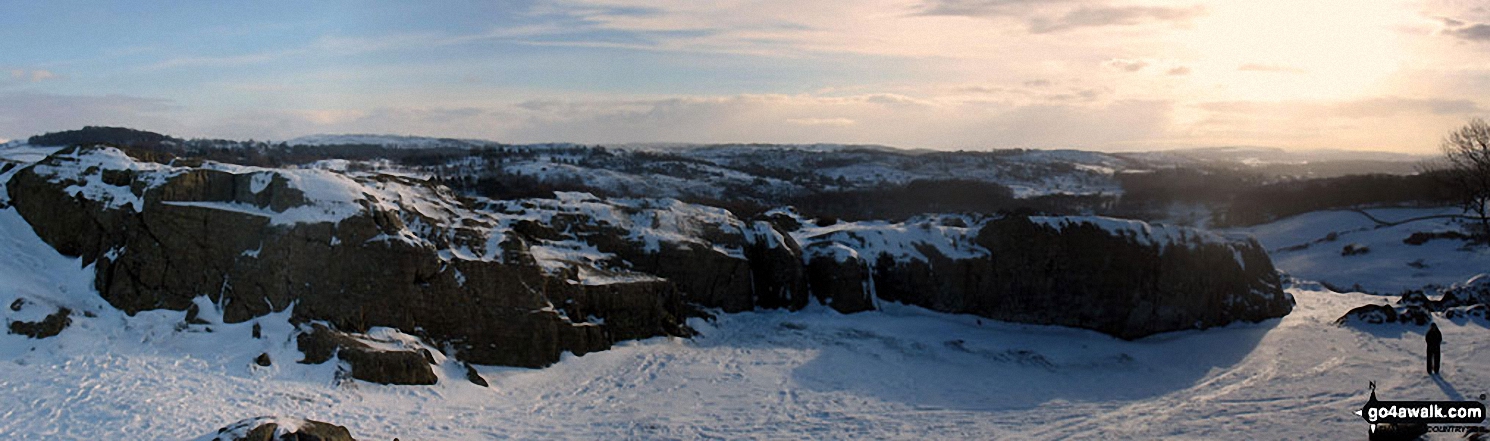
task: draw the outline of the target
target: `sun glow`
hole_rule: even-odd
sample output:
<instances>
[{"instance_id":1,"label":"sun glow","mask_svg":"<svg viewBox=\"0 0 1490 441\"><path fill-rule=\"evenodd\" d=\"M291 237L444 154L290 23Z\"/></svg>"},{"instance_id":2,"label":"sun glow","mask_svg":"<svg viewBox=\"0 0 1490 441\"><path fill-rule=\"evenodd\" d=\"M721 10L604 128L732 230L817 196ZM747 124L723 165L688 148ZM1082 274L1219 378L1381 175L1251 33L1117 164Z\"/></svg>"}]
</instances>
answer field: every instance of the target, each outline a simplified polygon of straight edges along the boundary
<instances>
[{"instance_id":1,"label":"sun glow","mask_svg":"<svg viewBox=\"0 0 1490 441\"><path fill-rule=\"evenodd\" d=\"M1193 31L1176 35L1184 40L1178 44L1194 51L1197 87L1208 90L1216 99L1239 99L1272 101L1345 99L1379 93L1385 79L1398 70L1406 54L1396 20L1403 16L1404 5L1392 0L1318 0L1304 1L1273 0L1268 1L1220 2L1211 4L1205 17L1196 21Z\"/></svg>"}]
</instances>

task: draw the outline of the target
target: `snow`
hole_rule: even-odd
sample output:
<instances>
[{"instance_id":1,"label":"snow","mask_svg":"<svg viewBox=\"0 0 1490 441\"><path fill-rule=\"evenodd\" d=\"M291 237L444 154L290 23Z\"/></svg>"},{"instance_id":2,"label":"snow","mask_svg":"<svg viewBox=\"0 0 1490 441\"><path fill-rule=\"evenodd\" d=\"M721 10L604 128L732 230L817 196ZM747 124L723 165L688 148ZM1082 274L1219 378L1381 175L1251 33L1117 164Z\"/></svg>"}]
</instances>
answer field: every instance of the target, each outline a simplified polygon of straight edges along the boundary
<instances>
[{"instance_id":1,"label":"snow","mask_svg":"<svg viewBox=\"0 0 1490 441\"><path fill-rule=\"evenodd\" d=\"M17 141L13 141L0 146L0 159L16 162L29 163L39 162L47 156L66 148L61 146L34 146Z\"/></svg>"},{"instance_id":2,"label":"snow","mask_svg":"<svg viewBox=\"0 0 1490 441\"><path fill-rule=\"evenodd\" d=\"M1141 244L1162 247L1180 244L1191 246L1199 244L1228 244L1229 240L1208 231L1189 227L1173 226L1136 220L1114 218L1099 216L1032 216L1028 219L1035 224L1053 228L1059 231L1075 226L1089 225L1103 230L1114 236L1128 237Z\"/></svg>"},{"instance_id":3,"label":"snow","mask_svg":"<svg viewBox=\"0 0 1490 441\"><path fill-rule=\"evenodd\" d=\"M272 435L275 439L298 430L308 423L300 418L264 416L247 419L235 423L224 428L223 432L199 438L196 441L225 441L243 439L255 428L269 424L276 424L276 429Z\"/></svg>"},{"instance_id":4,"label":"snow","mask_svg":"<svg viewBox=\"0 0 1490 441\"><path fill-rule=\"evenodd\" d=\"M822 227L803 221L804 228L792 233L795 240L804 246L804 259L809 260L817 256L830 256L841 263L851 258L861 258L870 263L885 255L897 261L917 260L924 262L930 261L923 250L930 249L946 257L954 259L969 259L987 256L989 251L973 242L981 226L969 217L957 215L917 216L904 222L893 223L881 221L841 222ZM954 218L962 221L962 227L948 225L944 220Z\"/></svg>"},{"instance_id":5,"label":"snow","mask_svg":"<svg viewBox=\"0 0 1490 441\"><path fill-rule=\"evenodd\" d=\"M1441 385L1418 372L1421 329L1391 326L1362 330L1331 325L1343 311L1378 298L1362 294L1335 294L1307 284L1289 289L1300 305L1284 319L1126 341L1084 330L1003 323L891 304L878 311L845 316L818 306L801 312L773 311L720 315L715 322L690 321L702 334L694 339L660 338L624 343L611 350L563 360L545 370L477 366L492 388L481 388L464 381L462 366L441 357L436 386L386 386L357 382L335 384L334 365L300 366L287 311L260 318L266 339L251 339L248 323L221 324L213 313L201 315L211 324L180 327L182 312L152 311L130 317L106 307L91 289L91 271L45 247L10 209L0 211L0 245L21 258L0 260L0 277L29 299L68 305L97 316L74 315L74 325L50 340L0 335L0 397L13 404L0 424L0 436L8 439L111 438L123 433L166 439L210 438L220 426L259 415L277 415L276 420L313 419L347 426L358 439L818 438L823 439L1028 438L1226 438L1242 432L1256 439L1356 437L1367 426L1349 412L1367 400L1366 381L1377 381L1382 399L1444 399L1477 394L1490 377L1481 367L1490 360L1484 322L1441 322L1448 346ZM393 348L421 344L401 332L379 327L363 338ZM258 368L250 360L267 352L275 364ZM8 303L18 291L0 291L0 302Z\"/></svg>"},{"instance_id":6,"label":"snow","mask_svg":"<svg viewBox=\"0 0 1490 441\"><path fill-rule=\"evenodd\" d=\"M1268 250L1276 268L1296 277L1327 282L1338 287L1354 287L1381 294L1394 294L1432 284L1446 286L1463 281L1490 268L1490 250L1485 247L1464 248L1464 241L1445 239L1432 240L1420 245L1409 245L1402 241L1416 232L1463 231L1462 222L1452 217L1462 212L1455 208L1396 208L1368 209L1363 211L1380 221L1401 224L1384 226L1358 211L1323 211L1304 214L1253 227L1237 229L1233 231L1254 235ZM1347 245L1365 246L1371 250L1366 255L1342 256L1342 249ZM1327 240L1332 232L1335 240Z\"/></svg>"},{"instance_id":7,"label":"snow","mask_svg":"<svg viewBox=\"0 0 1490 441\"><path fill-rule=\"evenodd\" d=\"M711 228L743 232L751 227L735 217L725 209L684 203L674 199L635 199L621 198L601 199L589 193L577 192L555 192L555 199L529 199L517 201L493 201L512 223L523 218L549 225L557 215L579 215L598 225L622 229L629 241L643 244L643 250L656 253L663 246L684 246L688 244L697 244L728 256L744 259L744 252L741 248L707 242L701 238Z\"/></svg>"},{"instance_id":8,"label":"snow","mask_svg":"<svg viewBox=\"0 0 1490 441\"><path fill-rule=\"evenodd\" d=\"M1356 437L1367 429L1350 411L1366 401L1366 381L1377 381L1382 399L1442 399L1476 395L1489 381L1490 341L1478 337L1488 324L1473 320L1440 321L1447 341L1442 384L1418 372L1422 330L1398 325L1364 329L1337 327L1330 322L1348 309L1380 299L1366 294L1336 294L1306 283L1288 289L1300 304L1287 318L1125 341L1078 329L1003 323L891 304L878 311L845 316L818 306L799 312L773 311L720 315L715 322L690 321L702 334L694 339L655 338L580 357L569 356L545 370L477 366L492 388L481 388L464 381L462 367L442 357L436 386L385 386L357 382L335 383L335 365L298 365L287 311L260 318L265 339L250 338L251 323L223 324L203 297L205 325L181 326L184 312L150 311L131 317L110 308L91 290L92 271L42 244L12 209L0 211L0 247L15 259L0 260L1 305L22 295L47 314L55 306L74 308L73 325L57 337L38 341L15 335L0 335L0 397L13 404L0 424L0 436L8 439L109 438L124 433L171 439L202 437L231 422L260 415L315 419L347 426L360 439L826 438L830 439L1019 438L1226 438L1241 433L1258 439ZM377 328L364 337L375 343L403 347L420 343L397 331ZM250 361L260 353L268 353L275 364L259 368Z\"/></svg>"},{"instance_id":9,"label":"snow","mask_svg":"<svg viewBox=\"0 0 1490 441\"><path fill-rule=\"evenodd\" d=\"M103 203L109 209L128 207L136 212L144 210L143 192L161 185L189 169L135 160L114 147L91 148L60 157L57 165L37 164L32 169L39 175L48 177L52 182L72 182L64 191L71 195ZM259 193L268 187L276 175L288 181L289 187L302 191L307 204L277 212L247 204L228 202L166 202L170 204L217 209L269 217L274 225L290 225L298 223L338 222L362 212L365 196L362 185L341 173L318 169L270 169L209 162L201 168L237 174L251 174L250 191ZM134 180L145 183L140 189L103 182L104 171L129 171L135 174Z\"/></svg>"},{"instance_id":10,"label":"snow","mask_svg":"<svg viewBox=\"0 0 1490 441\"><path fill-rule=\"evenodd\" d=\"M1367 426L1351 412L1367 400L1367 381L1376 381L1381 400L1474 399L1490 384L1490 340L1483 337L1490 323L1474 317L1438 321L1446 340L1442 380L1421 374L1422 328L1403 325L1340 327L1331 322L1350 308L1385 300L1366 293L1334 293L1315 283L1297 281L1286 290L1299 302L1290 316L1258 323L1162 334L1130 342L1079 329L1006 323L888 303L875 311L844 316L816 304L806 310L717 314L716 321L690 320L699 337L638 340L541 369L476 366L491 388L469 384L461 363L403 331L377 327L359 338L378 348L429 348L438 361L436 386L389 386L337 380L336 364L300 365L291 307L246 323L226 324L209 296L195 299L205 324L186 325L184 311L147 311L131 316L110 307L93 288L93 269L48 247L11 207L0 211L0 307L24 298L18 311L0 309L7 321L34 321L67 307L73 324L56 337L37 340L3 332L0 339L0 439L211 439L218 428L257 415L291 426L307 418L347 426L358 439L741 439L1069 439L1359 438ZM631 199L604 201L587 194L566 193L553 200L512 201L500 214L462 211L429 189L410 182L315 169L275 170L320 206L362 202L397 211L408 227L396 240L430 242L449 232L439 225L472 224L486 235L486 250L450 249L451 258L494 258L494 245L512 223L575 212L631 232L631 238L657 247L696 242L731 256L744 251L698 240L709 226L737 230L754 243L781 241L765 224L741 222L722 210L665 200ZM1441 216L1385 227L1356 212L1318 212L1231 232L1252 234L1272 252L1278 268L1299 279L1384 289L1435 283L1485 283L1486 248L1460 250L1458 241L1437 240L1415 247L1401 242L1414 231L1451 231L1460 226ZM898 223L861 222L805 227L792 235L802 244L838 253L925 259L925 248L955 257L987 253L972 244L979 221L931 216ZM610 255L575 241L545 241L532 247L545 269L580 260L578 284L629 281L630 274L597 269ZM1137 224L1115 218L1040 218L1055 229L1083 221L1160 245L1225 239L1204 231ZM1445 209L1368 210L1388 223L1448 213ZM175 169L121 162L108 152L75 160L169 174ZM89 181L78 194L136 208L133 201ZM212 202L206 207L281 216L258 208ZM1373 250L1362 256L1339 256L1346 243L1364 244ZM1338 239L1292 251L1282 249L1314 241L1334 231ZM251 361L262 353L274 364L262 368ZM253 324L262 326L263 339L250 336Z\"/></svg>"},{"instance_id":11,"label":"snow","mask_svg":"<svg viewBox=\"0 0 1490 441\"><path fill-rule=\"evenodd\" d=\"M255 194L260 193L267 188L272 181L274 175L270 173L255 173L252 175L251 182L250 191Z\"/></svg>"},{"instance_id":12,"label":"snow","mask_svg":"<svg viewBox=\"0 0 1490 441\"><path fill-rule=\"evenodd\" d=\"M163 184L168 179L178 173L180 169L149 162L137 162L118 149L109 147L73 152L67 155L58 156L59 163L55 165L37 165L32 168L38 175L50 177L49 181L56 183L68 182L73 183L64 189L69 195L103 203L105 207L112 209L128 206L136 212L143 212L144 202L141 196L128 186L120 186L103 182L103 170L136 172L145 185L144 190Z\"/></svg>"}]
</instances>

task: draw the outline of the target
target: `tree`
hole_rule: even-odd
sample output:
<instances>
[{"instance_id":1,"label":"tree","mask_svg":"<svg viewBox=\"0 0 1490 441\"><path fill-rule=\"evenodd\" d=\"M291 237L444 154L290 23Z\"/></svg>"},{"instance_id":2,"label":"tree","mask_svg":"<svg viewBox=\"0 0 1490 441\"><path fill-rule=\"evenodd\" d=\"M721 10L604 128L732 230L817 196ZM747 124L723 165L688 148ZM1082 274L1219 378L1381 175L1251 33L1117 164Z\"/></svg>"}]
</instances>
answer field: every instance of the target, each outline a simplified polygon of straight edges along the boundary
<instances>
[{"instance_id":1,"label":"tree","mask_svg":"<svg viewBox=\"0 0 1490 441\"><path fill-rule=\"evenodd\" d=\"M1448 167L1446 173L1453 184L1462 192L1461 199L1464 209L1479 220L1481 228L1478 234L1490 236L1490 124L1480 118L1471 118L1467 124L1446 136L1441 145Z\"/></svg>"}]
</instances>

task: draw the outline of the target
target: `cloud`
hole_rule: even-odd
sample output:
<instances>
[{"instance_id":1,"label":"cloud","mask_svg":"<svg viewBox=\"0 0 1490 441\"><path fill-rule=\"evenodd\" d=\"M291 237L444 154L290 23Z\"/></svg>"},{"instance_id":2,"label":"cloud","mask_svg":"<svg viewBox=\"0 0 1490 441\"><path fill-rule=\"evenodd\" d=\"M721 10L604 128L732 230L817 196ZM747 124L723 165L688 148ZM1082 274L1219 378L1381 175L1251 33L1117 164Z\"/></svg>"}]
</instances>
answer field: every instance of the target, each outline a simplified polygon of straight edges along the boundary
<instances>
[{"instance_id":1,"label":"cloud","mask_svg":"<svg viewBox=\"0 0 1490 441\"><path fill-rule=\"evenodd\" d=\"M91 96L30 93L0 93L0 137L22 138L51 131L74 129L89 125L129 126L149 130L173 131L184 128L169 116L180 108L168 100L118 95Z\"/></svg>"},{"instance_id":2,"label":"cloud","mask_svg":"<svg viewBox=\"0 0 1490 441\"><path fill-rule=\"evenodd\" d=\"M913 98L929 105L889 106L876 102L875 96L737 95L733 96L676 98L647 101L587 101L528 103L516 118L524 121L506 132L501 139L520 142L552 141L558 132L566 136L561 140L591 143L658 142L876 143L913 148L1010 148L1014 147L1125 148L1162 133L1169 123L1170 103L1159 101L1120 101L1105 103L1078 100L1069 102L1045 101L1028 104L983 101L969 102L922 97Z\"/></svg>"},{"instance_id":3,"label":"cloud","mask_svg":"<svg viewBox=\"0 0 1490 441\"><path fill-rule=\"evenodd\" d=\"M1299 148L1321 147L1430 151L1444 133L1462 123L1464 116L1485 112L1486 108L1473 101L1460 99L1385 96L1341 101L1229 101L1200 103L1194 106L1205 115L1180 129L1196 139L1206 139L1214 143L1239 143Z\"/></svg>"},{"instance_id":4,"label":"cloud","mask_svg":"<svg viewBox=\"0 0 1490 441\"><path fill-rule=\"evenodd\" d=\"M1092 4L1075 0L928 0L922 4L918 11L919 15L936 16L959 16L979 18L1013 18L1023 21L1030 32L1038 34L1059 32L1083 28L1092 28L1114 26L1132 26L1150 23L1188 24L1207 11L1201 6L1183 7L1137 6Z\"/></svg>"},{"instance_id":5,"label":"cloud","mask_svg":"<svg viewBox=\"0 0 1490 441\"><path fill-rule=\"evenodd\" d=\"M1136 72L1143 69L1149 65L1148 61L1129 59L1112 59L1104 62L1104 66L1126 72Z\"/></svg>"},{"instance_id":6,"label":"cloud","mask_svg":"<svg viewBox=\"0 0 1490 441\"><path fill-rule=\"evenodd\" d=\"M1032 8L1069 3L1071 0L929 0L922 4L919 13L926 15L984 17L1024 14Z\"/></svg>"},{"instance_id":7,"label":"cloud","mask_svg":"<svg viewBox=\"0 0 1490 441\"><path fill-rule=\"evenodd\" d=\"M1144 7L1128 6L1126 7L1083 7L1069 12L1054 19L1044 18L1032 19L1029 23L1030 31L1034 33L1049 33L1081 28L1115 26L1131 26L1154 22L1182 25L1189 24L1195 18L1204 14L1205 9L1199 6L1187 8L1161 7Z\"/></svg>"},{"instance_id":8,"label":"cloud","mask_svg":"<svg viewBox=\"0 0 1490 441\"><path fill-rule=\"evenodd\" d=\"M789 123L807 126L831 126L842 127L854 125L857 122L848 118L792 118L785 121Z\"/></svg>"},{"instance_id":9,"label":"cloud","mask_svg":"<svg viewBox=\"0 0 1490 441\"><path fill-rule=\"evenodd\" d=\"M1461 21L1450 19L1444 19L1445 27L1442 31L1442 33L1462 40L1474 42L1490 42L1490 24L1484 23L1477 23L1469 24Z\"/></svg>"},{"instance_id":10,"label":"cloud","mask_svg":"<svg viewBox=\"0 0 1490 441\"><path fill-rule=\"evenodd\" d=\"M1182 76L1191 74L1192 72L1191 68L1184 66L1178 66L1167 70L1166 73L1167 75L1176 76Z\"/></svg>"},{"instance_id":11,"label":"cloud","mask_svg":"<svg viewBox=\"0 0 1490 441\"><path fill-rule=\"evenodd\" d=\"M1394 97L1384 97L1349 101L1332 106L1333 113L1341 116L1357 118L1376 117L1389 117L1404 114L1425 114L1451 116L1459 116L1483 112L1485 109L1479 106L1476 102L1463 99L1421 99Z\"/></svg>"},{"instance_id":12,"label":"cloud","mask_svg":"<svg viewBox=\"0 0 1490 441\"><path fill-rule=\"evenodd\" d=\"M48 70L40 70L12 69L9 73L12 80L17 81L34 83L43 81L60 79L60 76Z\"/></svg>"},{"instance_id":13,"label":"cloud","mask_svg":"<svg viewBox=\"0 0 1490 441\"><path fill-rule=\"evenodd\" d=\"M1288 66L1273 64L1249 63L1238 66L1237 70L1247 72L1282 73L1298 74L1307 73L1304 69Z\"/></svg>"},{"instance_id":14,"label":"cloud","mask_svg":"<svg viewBox=\"0 0 1490 441\"><path fill-rule=\"evenodd\" d=\"M1361 118L1382 118L1407 114L1462 115L1477 113L1485 110L1473 101L1462 99L1383 97L1370 98L1335 102L1299 101L1266 102L1252 101L1231 101L1199 103L1198 107L1212 112L1263 114L1302 113L1326 117Z\"/></svg>"}]
</instances>

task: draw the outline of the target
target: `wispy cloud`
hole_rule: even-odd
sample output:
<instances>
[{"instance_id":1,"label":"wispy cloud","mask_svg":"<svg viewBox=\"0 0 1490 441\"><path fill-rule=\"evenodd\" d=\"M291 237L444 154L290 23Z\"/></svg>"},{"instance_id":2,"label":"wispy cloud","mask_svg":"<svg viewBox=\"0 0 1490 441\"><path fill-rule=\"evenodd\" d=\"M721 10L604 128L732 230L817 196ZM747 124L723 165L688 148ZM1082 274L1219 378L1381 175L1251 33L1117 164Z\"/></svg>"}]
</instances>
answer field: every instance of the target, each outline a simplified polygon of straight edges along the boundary
<instances>
[{"instance_id":1,"label":"wispy cloud","mask_svg":"<svg viewBox=\"0 0 1490 441\"><path fill-rule=\"evenodd\" d=\"M30 70L24 69L12 69L9 73L11 80L15 81L35 83L50 80L60 79L62 77L51 71L43 69Z\"/></svg>"},{"instance_id":2,"label":"wispy cloud","mask_svg":"<svg viewBox=\"0 0 1490 441\"><path fill-rule=\"evenodd\" d=\"M1036 33L1049 33L1077 29L1116 26L1132 26L1151 23L1160 23L1172 25L1188 25L1193 19L1204 14L1206 9L1198 6L1185 8L1123 6L1119 7L1082 7L1054 18L1035 17L1029 21L1029 31Z\"/></svg>"},{"instance_id":3,"label":"wispy cloud","mask_svg":"<svg viewBox=\"0 0 1490 441\"><path fill-rule=\"evenodd\" d=\"M1143 69L1149 65L1148 61L1132 59L1112 59L1102 63L1106 66L1110 68L1125 72L1136 72Z\"/></svg>"},{"instance_id":4,"label":"wispy cloud","mask_svg":"<svg viewBox=\"0 0 1490 441\"><path fill-rule=\"evenodd\" d=\"M959 16L983 18L1012 18L1023 21L1031 33L1052 33L1078 29L1117 26L1133 26L1154 23L1159 23L1184 25L1207 12L1203 6L1176 7L1164 6L1139 6L1115 4L1105 4L1074 0L927 0L919 9L918 14L933 16Z\"/></svg>"},{"instance_id":5,"label":"wispy cloud","mask_svg":"<svg viewBox=\"0 0 1490 441\"><path fill-rule=\"evenodd\" d=\"M1451 18L1442 18L1443 27L1441 31L1442 34L1457 38L1462 40L1474 42L1490 42L1490 23L1471 23Z\"/></svg>"},{"instance_id":6,"label":"wispy cloud","mask_svg":"<svg viewBox=\"0 0 1490 441\"><path fill-rule=\"evenodd\" d=\"M855 120L847 118L793 118L785 120L788 123L807 126L827 126L844 127L856 124Z\"/></svg>"},{"instance_id":7,"label":"wispy cloud","mask_svg":"<svg viewBox=\"0 0 1490 441\"><path fill-rule=\"evenodd\" d=\"M1308 72L1304 69L1290 66L1274 64L1252 63L1247 63L1237 67L1237 71L1250 72L1277 73L1302 74Z\"/></svg>"}]
</instances>

